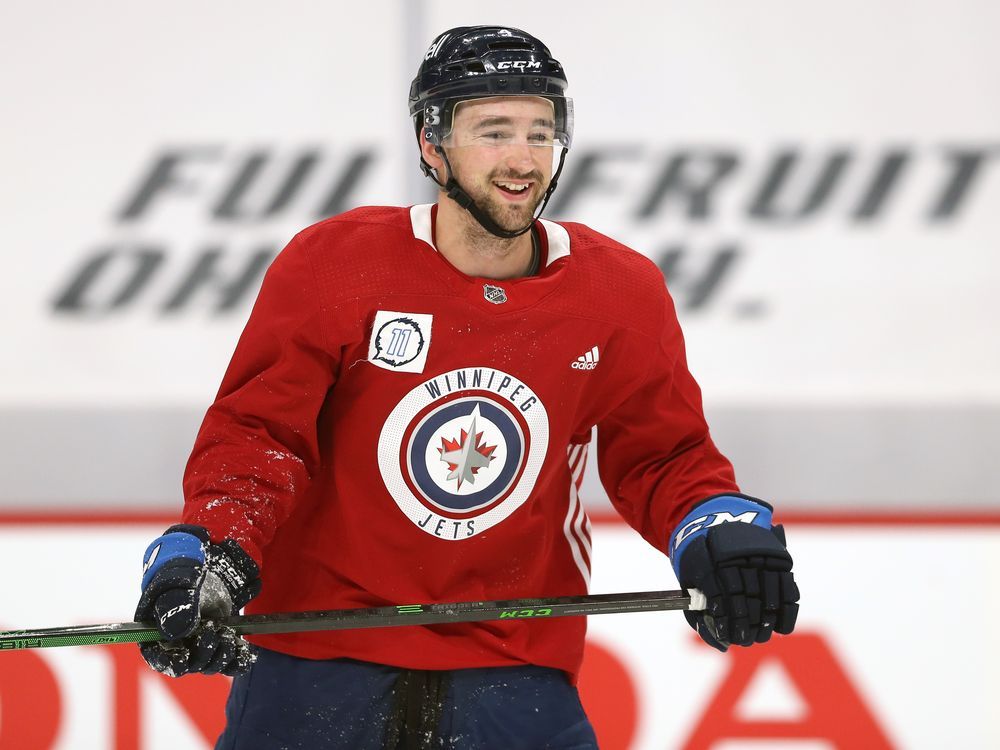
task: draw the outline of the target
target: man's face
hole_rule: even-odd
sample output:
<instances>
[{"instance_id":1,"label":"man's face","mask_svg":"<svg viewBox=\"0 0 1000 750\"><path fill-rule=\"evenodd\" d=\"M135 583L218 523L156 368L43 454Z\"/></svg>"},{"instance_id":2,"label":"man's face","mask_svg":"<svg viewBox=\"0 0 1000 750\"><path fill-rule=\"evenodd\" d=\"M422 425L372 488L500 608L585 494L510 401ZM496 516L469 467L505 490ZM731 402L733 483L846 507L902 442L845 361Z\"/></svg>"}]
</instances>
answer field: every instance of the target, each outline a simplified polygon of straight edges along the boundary
<instances>
[{"instance_id":1,"label":"man's face","mask_svg":"<svg viewBox=\"0 0 1000 750\"><path fill-rule=\"evenodd\" d=\"M452 133L445 139L444 147L458 182L493 220L504 229L516 230L528 224L544 195L552 176L554 141L554 108L550 101L537 97L493 97L462 102L454 109Z\"/></svg>"}]
</instances>

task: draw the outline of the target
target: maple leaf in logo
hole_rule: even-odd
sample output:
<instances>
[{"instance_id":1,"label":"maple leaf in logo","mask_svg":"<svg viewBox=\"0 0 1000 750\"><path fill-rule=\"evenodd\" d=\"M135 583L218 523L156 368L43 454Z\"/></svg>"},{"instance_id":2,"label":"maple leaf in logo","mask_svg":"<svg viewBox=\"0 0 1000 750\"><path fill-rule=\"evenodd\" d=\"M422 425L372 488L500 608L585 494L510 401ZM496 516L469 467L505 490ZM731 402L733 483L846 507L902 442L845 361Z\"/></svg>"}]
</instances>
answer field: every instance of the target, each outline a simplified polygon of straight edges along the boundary
<instances>
[{"instance_id":1,"label":"maple leaf in logo","mask_svg":"<svg viewBox=\"0 0 1000 750\"><path fill-rule=\"evenodd\" d=\"M478 403L470 415L471 421L468 430L461 429L458 441L442 438L442 447L438 449L441 458L449 467L448 480L457 480L457 488L461 488L463 482L474 484L479 469L489 466L494 457L492 455L497 446L487 446L482 442L483 432L476 432L477 419L481 416Z\"/></svg>"}]
</instances>

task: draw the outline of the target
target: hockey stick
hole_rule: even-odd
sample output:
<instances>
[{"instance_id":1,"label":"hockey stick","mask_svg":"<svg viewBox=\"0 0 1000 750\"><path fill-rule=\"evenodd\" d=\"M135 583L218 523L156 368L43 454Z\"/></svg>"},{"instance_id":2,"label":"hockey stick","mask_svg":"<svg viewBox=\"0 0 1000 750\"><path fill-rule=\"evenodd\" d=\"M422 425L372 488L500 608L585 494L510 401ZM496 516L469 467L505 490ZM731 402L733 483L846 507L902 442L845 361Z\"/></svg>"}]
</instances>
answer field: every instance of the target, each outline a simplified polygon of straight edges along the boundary
<instances>
[{"instance_id":1,"label":"hockey stick","mask_svg":"<svg viewBox=\"0 0 1000 750\"><path fill-rule=\"evenodd\" d=\"M413 625L426 625L513 619L527 619L687 609L698 610L705 608L705 596L695 588L686 591L661 591L443 604L407 605L371 608L233 616L223 623L240 635L286 633ZM0 651L47 647L151 642L162 640L159 632L151 623L129 622L85 626L0 632Z\"/></svg>"}]
</instances>

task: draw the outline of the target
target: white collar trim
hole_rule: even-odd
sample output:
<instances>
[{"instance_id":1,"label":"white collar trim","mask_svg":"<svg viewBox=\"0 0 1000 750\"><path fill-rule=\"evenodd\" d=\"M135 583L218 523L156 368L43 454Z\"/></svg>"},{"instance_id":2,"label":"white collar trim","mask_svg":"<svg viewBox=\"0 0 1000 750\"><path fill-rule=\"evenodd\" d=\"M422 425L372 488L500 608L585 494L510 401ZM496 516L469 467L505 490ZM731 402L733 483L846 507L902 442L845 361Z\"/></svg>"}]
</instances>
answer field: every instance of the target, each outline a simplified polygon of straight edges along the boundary
<instances>
[{"instance_id":1,"label":"white collar trim","mask_svg":"<svg viewBox=\"0 0 1000 750\"><path fill-rule=\"evenodd\" d=\"M552 264L556 260L570 255L570 238L566 229L561 225L551 221L543 219L538 219L545 230L548 242L548 251L547 266Z\"/></svg>"},{"instance_id":2,"label":"white collar trim","mask_svg":"<svg viewBox=\"0 0 1000 750\"><path fill-rule=\"evenodd\" d=\"M417 204L410 207L410 214L412 229L414 235L416 239L424 241L432 248L437 251L433 241L433 231L431 215L432 204Z\"/></svg>"}]
</instances>

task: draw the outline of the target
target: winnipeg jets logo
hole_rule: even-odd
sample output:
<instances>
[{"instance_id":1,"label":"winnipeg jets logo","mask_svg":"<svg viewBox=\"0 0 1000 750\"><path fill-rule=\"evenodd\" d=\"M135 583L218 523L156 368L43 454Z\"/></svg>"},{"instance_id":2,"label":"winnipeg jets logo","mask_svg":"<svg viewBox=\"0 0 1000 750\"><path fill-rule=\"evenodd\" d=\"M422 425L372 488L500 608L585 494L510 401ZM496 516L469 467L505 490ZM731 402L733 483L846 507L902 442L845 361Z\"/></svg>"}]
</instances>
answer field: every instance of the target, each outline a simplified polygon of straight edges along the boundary
<instances>
[{"instance_id":1,"label":"winnipeg jets logo","mask_svg":"<svg viewBox=\"0 0 1000 750\"><path fill-rule=\"evenodd\" d=\"M477 471L489 466L496 446L487 446L482 443L483 432L477 432L477 420L480 416L480 407L477 403L473 411L469 430L462 429L460 438L456 441L442 439L443 447L438 449L444 462L449 466L450 472L446 478L450 481L454 479L457 483L456 488L460 489L464 481L475 485Z\"/></svg>"},{"instance_id":2,"label":"winnipeg jets logo","mask_svg":"<svg viewBox=\"0 0 1000 750\"><path fill-rule=\"evenodd\" d=\"M403 397L384 422L378 445L379 468L388 493L399 508L416 527L437 538L454 541L470 538L505 520L528 499L540 472L548 445L549 427L546 409L532 389L514 376L490 367L468 367L443 373L420 384Z\"/></svg>"}]
</instances>

